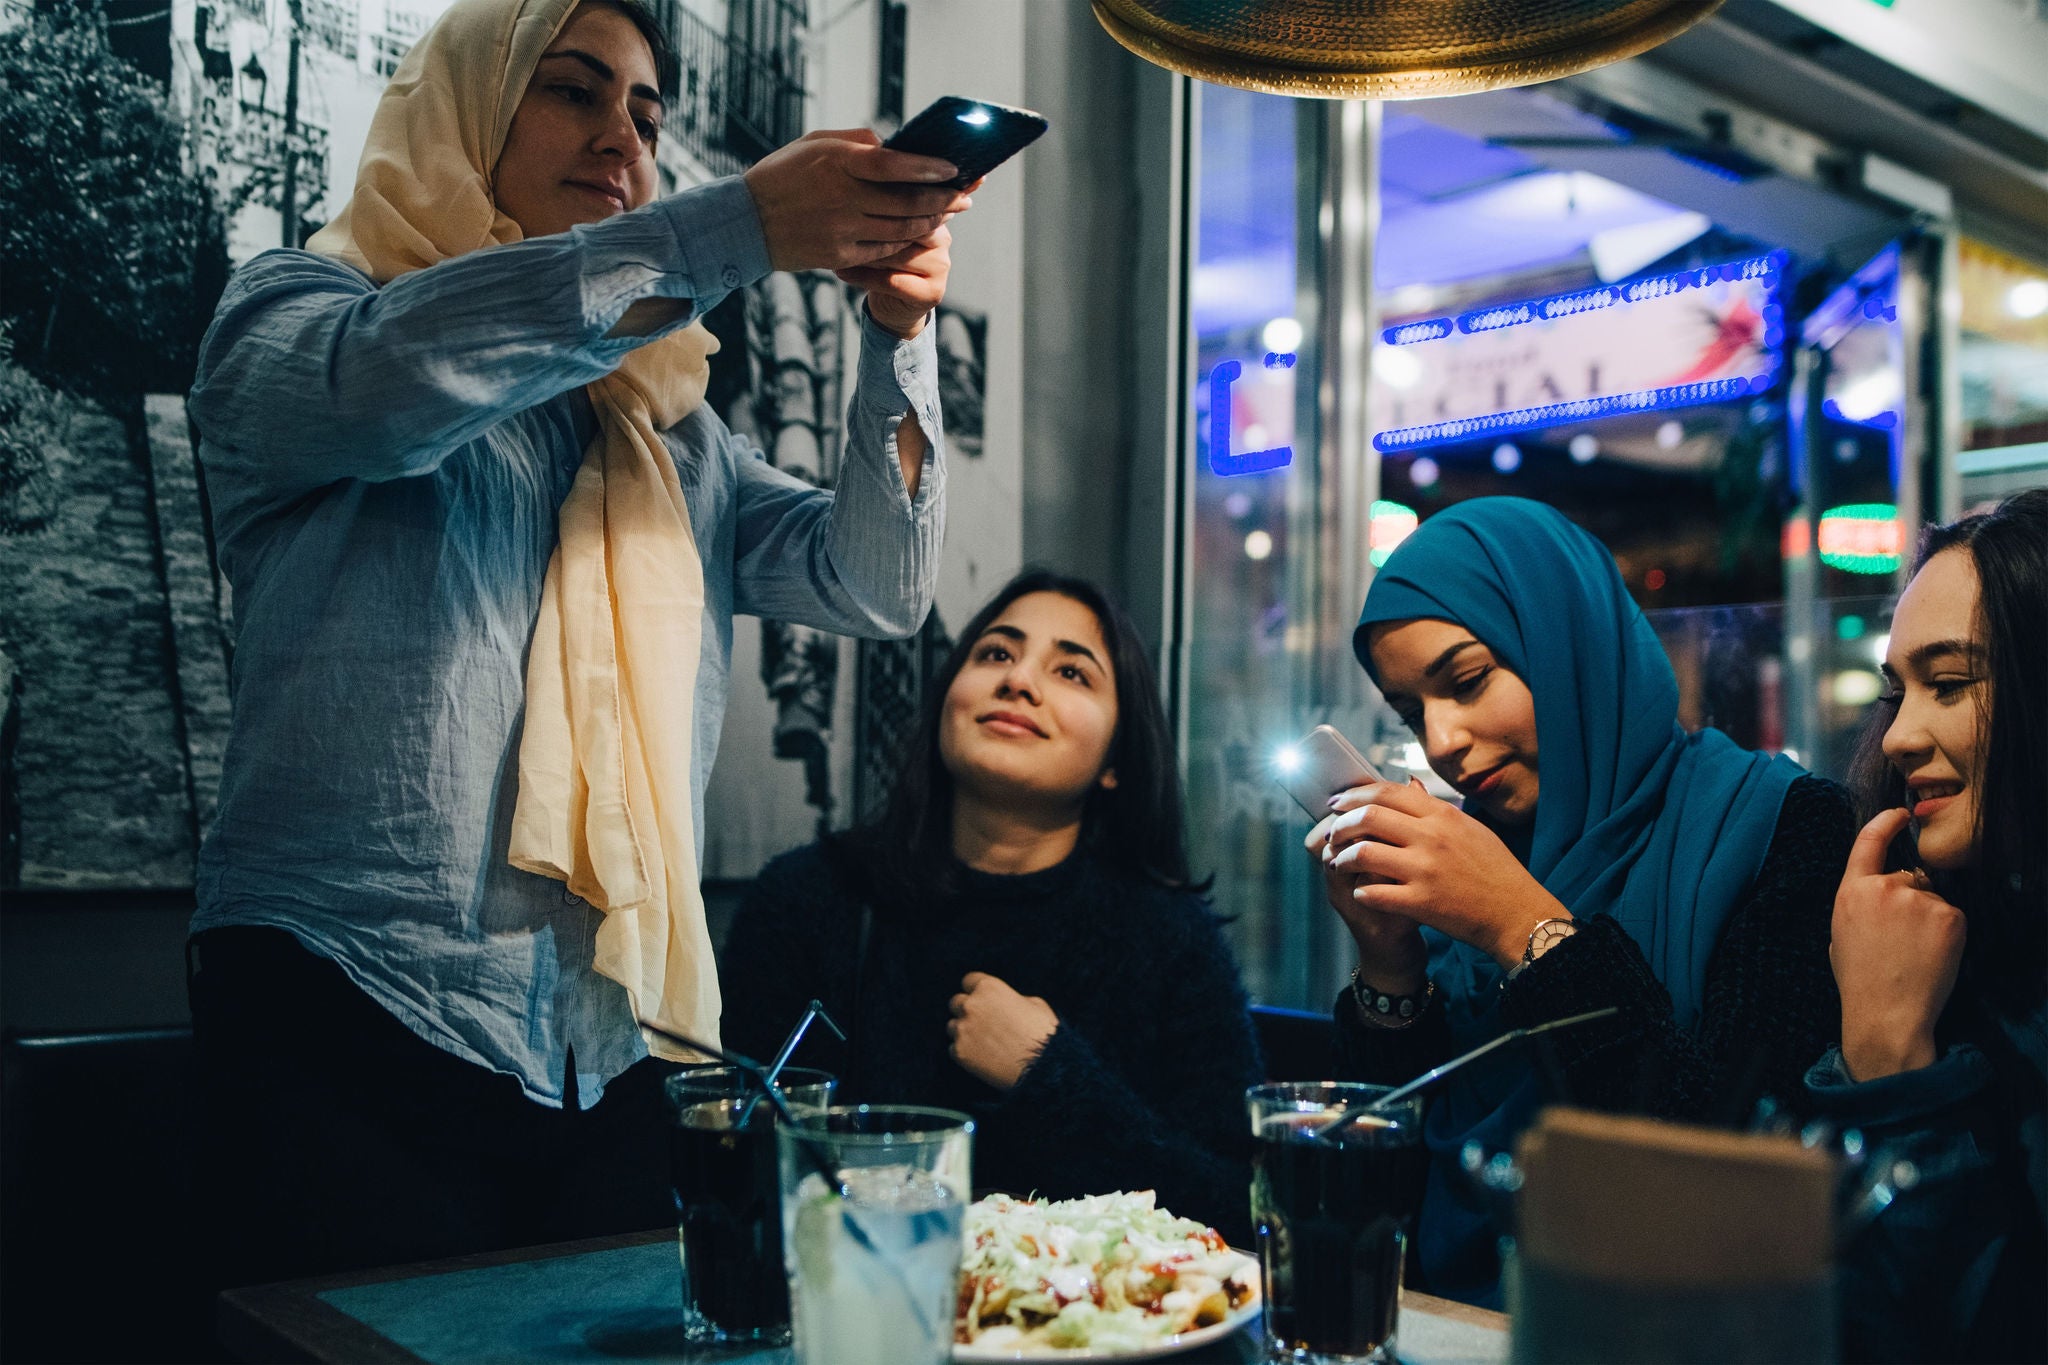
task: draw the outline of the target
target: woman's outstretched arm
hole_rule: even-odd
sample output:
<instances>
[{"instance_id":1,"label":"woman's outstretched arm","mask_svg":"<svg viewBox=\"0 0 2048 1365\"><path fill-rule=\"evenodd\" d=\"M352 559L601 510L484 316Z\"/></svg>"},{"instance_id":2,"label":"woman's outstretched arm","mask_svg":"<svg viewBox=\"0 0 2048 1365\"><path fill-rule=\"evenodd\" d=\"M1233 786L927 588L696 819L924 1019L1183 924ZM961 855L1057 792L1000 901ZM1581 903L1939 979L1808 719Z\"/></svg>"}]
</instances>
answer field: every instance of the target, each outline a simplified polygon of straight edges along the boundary
<instances>
[{"instance_id":1,"label":"woman's outstretched arm","mask_svg":"<svg viewBox=\"0 0 2048 1365\"><path fill-rule=\"evenodd\" d=\"M769 270L769 250L745 183L730 178L665 198L643 208L564 233L474 252L400 276L381 288L347 265L303 251L273 251L255 258L232 278L202 347L190 411L208 446L208 461L282 498L346 478L381 480L417 475L503 419L611 373L629 351L685 322ZM630 304L652 297L688 301L665 325L638 336L611 335Z\"/></svg>"}]
</instances>

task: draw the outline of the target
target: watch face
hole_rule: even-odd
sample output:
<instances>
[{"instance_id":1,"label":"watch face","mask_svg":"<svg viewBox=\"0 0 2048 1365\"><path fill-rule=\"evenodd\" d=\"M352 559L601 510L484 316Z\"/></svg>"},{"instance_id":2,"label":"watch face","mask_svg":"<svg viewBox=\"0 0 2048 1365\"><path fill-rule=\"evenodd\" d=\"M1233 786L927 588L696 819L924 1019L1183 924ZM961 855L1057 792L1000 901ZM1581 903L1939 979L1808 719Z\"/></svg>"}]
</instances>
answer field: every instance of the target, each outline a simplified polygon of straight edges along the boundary
<instances>
[{"instance_id":1,"label":"watch face","mask_svg":"<svg viewBox=\"0 0 2048 1365\"><path fill-rule=\"evenodd\" d=\"M1532 957L1541 955L1576 932L1576 923L1569 920L1549 920L1538 926L1532 937L1530 948Z\"/></svg>"}]
</instances>

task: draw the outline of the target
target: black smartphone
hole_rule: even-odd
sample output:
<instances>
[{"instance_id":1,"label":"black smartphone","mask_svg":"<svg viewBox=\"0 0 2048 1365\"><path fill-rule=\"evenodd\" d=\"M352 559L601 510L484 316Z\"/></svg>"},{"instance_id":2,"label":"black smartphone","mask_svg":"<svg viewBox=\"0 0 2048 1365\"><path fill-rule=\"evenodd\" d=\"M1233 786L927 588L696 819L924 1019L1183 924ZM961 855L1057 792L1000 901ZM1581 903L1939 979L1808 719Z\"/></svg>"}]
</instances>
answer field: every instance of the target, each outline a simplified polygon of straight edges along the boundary
<instances>
[{"instance_id":1,"label":"black smartphone","mask_svg":"<svg viewBox=\"0 0 2048 1365\"><path fill-rule=\"evenodd\" d=\"M1049 126L1047 120L1036 112L957 96L942 96L908 121L883 144L889 148L950 161L961 173L950 185L965 187L1041 136Z\"/></svg>"}]
</instances>

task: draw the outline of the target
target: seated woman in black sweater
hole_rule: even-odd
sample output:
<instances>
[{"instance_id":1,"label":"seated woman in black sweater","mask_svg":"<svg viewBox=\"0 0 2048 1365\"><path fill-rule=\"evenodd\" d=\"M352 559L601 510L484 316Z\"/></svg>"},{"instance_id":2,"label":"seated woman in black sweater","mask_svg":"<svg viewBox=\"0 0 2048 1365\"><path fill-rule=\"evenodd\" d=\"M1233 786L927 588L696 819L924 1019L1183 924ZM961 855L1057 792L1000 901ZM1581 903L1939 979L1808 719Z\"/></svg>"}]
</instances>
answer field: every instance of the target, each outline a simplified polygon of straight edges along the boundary
<instances>
[{"instance_id":1,"label":"seated woman in black sweater","mask_svg":"<svg viewBox=\"0 0 2048 1365\"><path fill-rule=\"evenodd\" d=\"M2048 489L2019 493L1990 513L1931 530L1892 621L1885 662L1888 691L1872 715L1857 783L1869 820L1835 899L1831 953L1841 996L1841 1042L1806 1077L1814 1106L1840 1125L1859 1127L1873 1148L1910 1162L1916 1178L1842 1249L1840 1287L1848 1360L2044 1361L2048 1348L2048 1028L2043 1028L2048 966L2048 572Z\"/></svg>"},{"instance_id":2,"label":"seated woman in black sweater","mask_svg":"<svg viewBox=\"0 0 2048 1365\"><path fill-rule=\"evenodd\" d=\"M1744 1120L1764 1093L1797 1095L1804 1069L1832 1038L1837 1004L1826 952L1830 905L1853 832L1847 796L1783 758L1744 751L1712 728L1688 735L1677 723L1678 691L1671 665L1604 547L1553 509L1517 498L1465 501L1424 521L1375 577L1354 642L1359 659L1420 741L1434 770L1466 796L1462 810L1412 785L1381 784L1341 794L1308 841L1323 861L1327 891L1360 950L1354 984L1336 1004L1341 1064L1349 1075L1386 1084L1405 1080L1511 1028L1617 1005L1618 1016L1547 1037L1552 1083L1526 1062L1466 1073L1433 1102L1424 1130L1432 1161L1416 1237L1422 1289L1481 1302L1498 1302L1498 1226L1458 1166L1466 1144L1507 1149L1542 1100L1560 1098L1591 1107L1707 1122Z\"/></svg>"},{"instance_id":3,"label":"seated woman in black sweater","mask_svg":"<svg viewBox=\"0 0 2048 1365\"><path fill-rule=\"evenodd\" d=\"M927 700L885 813L876 825L788 853L768 864L736 918L720 964L725 1042L744 1053L767 1057L813 997L823 1001L850 1036L841 1046L813 1031L800 1060L840 1076L842 1102L924 1103L963 1110L976 1117L976 1185L1051 1198L1151 1188L1165 1209L1215 1226L1239 1246L1248 1244L1249 1127L1242 1096L1262 1070L1237 968L1187 867L1176 765L1151 666L1129 619L1088 582L1030 571L1009 583L967 626Z\"/></svg>"}]
</instances>

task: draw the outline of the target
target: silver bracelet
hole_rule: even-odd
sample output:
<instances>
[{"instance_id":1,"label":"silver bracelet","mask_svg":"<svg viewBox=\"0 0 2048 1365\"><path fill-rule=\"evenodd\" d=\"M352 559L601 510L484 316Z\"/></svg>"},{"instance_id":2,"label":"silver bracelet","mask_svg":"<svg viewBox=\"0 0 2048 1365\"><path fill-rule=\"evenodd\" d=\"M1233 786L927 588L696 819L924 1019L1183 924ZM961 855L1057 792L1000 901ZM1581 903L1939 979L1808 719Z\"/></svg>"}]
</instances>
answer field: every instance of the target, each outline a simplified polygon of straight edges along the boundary
<instances>
[{"instance_id":1,"label":"silver bracelet","mask_svg":"<svg viewBox=\"0 0 2048 1365\"><path fill-rule=\"evenodd\" d=\"M1397 1029L1408 1027L1425 1012L1436 991L1434 979L1426 979L1423 989L1415 994L1395 995L1380 991L1364 981L1359 968L1354 967L1351 974L1351 989L1354 1000L1361 1014L1374 1026Z\"/></svg>"}]
</instances>

